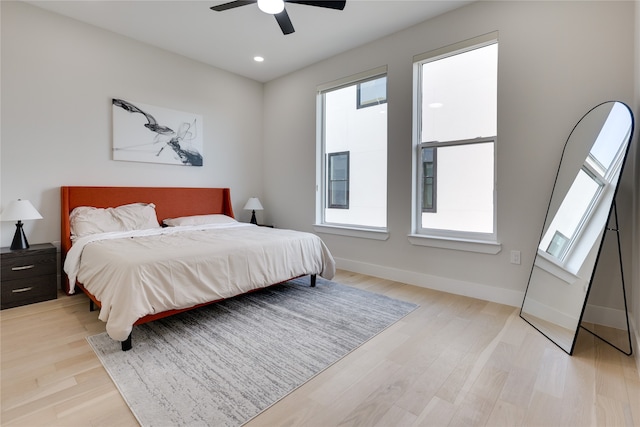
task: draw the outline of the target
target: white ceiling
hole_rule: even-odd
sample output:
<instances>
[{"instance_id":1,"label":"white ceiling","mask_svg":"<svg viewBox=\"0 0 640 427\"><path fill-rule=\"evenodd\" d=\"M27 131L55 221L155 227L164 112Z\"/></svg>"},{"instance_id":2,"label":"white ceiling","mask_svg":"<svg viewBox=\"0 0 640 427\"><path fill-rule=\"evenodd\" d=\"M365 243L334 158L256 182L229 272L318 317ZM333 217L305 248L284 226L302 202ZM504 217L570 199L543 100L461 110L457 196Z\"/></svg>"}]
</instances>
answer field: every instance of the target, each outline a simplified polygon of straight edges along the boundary
<instances>
[{"instance_id":1,"label":"white ceiling","mask_svg":"<svg viewBox=\"0 0 640 427\"><path fill-rule=\"evenodd\" d=\"M216 0L75 0L69 1L47 0L24 0L31 4L132 38L261 82L266 82L347 50L393 33L469 3L470 0L446 0L442 1L422 0L348 0L343 11L298 4L286 3L286 9L295 29L293 34L283 35L274 17L261 12L255 3L222 12L214 12L208 8L227 2ZM263 56L266 60L260 64L252 60L255 55Z\"/></svg>"}]
</instances>

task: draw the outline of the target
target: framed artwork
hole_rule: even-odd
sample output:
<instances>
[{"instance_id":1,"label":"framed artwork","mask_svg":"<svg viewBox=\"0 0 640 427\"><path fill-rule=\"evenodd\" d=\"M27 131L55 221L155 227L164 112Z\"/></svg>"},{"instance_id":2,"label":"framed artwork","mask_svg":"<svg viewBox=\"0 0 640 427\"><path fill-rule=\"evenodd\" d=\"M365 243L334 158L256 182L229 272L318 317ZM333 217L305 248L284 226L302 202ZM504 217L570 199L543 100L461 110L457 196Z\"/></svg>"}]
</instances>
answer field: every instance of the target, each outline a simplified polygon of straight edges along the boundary
<instances>
[{"instance_id":1,"label":"framed artwork","mask_svg":"<svg viewBox=\"0 0 640 427\"><path fill-rule=\"evenodd\" d=\"M182 112L135 102L114 98L112 102L113 118L113 160L159 163L192 166L203 166L203 123L202 116L192 113Z\"/></svg>"}]
</instances>

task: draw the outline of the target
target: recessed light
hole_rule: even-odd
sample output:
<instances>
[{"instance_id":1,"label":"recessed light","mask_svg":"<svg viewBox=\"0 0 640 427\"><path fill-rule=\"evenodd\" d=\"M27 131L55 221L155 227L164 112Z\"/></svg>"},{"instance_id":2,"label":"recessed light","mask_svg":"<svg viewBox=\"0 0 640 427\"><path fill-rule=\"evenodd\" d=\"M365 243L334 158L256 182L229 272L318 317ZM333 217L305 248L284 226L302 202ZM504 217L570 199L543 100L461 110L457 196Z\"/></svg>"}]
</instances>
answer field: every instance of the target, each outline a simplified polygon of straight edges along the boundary
<instances>
[{"instance_id":1,"label":"recessed light","mask_svg":"<svg viewBox=\"0 0 640 427\"><path fill-rule=\"evenodd\" d=\"M264 58L260 56L256 56L253 58L255 62L263 62L264 60Z\"/></svg>"},{"instance_id":2,"label":"recessed light","mask_svg":"<svg viewBox=\"0 0 640 427\"><path fill-rule=\"evenodd\" d=\"M431 108L441 108L443 107L443 103L437 102L433 102L435 103L430 103L429 106Z\"/></svg>"}]
</instances>

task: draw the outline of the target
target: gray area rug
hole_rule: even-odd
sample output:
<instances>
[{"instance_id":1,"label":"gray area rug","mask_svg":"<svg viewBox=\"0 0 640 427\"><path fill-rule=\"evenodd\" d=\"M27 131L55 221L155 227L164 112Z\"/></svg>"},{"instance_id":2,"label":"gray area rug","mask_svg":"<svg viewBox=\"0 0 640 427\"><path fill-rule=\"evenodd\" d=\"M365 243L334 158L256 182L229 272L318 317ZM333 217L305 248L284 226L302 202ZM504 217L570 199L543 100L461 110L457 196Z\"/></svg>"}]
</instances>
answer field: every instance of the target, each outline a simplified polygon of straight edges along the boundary
<instances>
[{"instance_id":1,"label":"gray area rug","mask_svg":"<svg viewBox=\"0 0 640 427\"><path fill-rule=\"evenodd\" d=\"M338 360L415 309L417 305L317 278L317 287L309 287L308 277L294 280L188 312L134 327L132 351L122 352L119 343L109 338L106 332L87 339L142 426L237 426L245 423Z\"/></svg>"}]
</instances>

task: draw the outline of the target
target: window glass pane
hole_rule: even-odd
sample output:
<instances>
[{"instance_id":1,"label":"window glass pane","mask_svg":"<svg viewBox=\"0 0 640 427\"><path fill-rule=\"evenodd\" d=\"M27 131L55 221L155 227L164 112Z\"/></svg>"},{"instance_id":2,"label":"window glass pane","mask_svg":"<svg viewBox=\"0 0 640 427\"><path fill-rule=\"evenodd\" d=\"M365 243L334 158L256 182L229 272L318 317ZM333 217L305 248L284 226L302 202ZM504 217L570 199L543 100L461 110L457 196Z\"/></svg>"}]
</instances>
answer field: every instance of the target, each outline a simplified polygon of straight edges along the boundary
<instances>
[{"instance_id":1,"label":"window glass pane","mask_svg":"<svg viewBox=\"0 0 640 427\"><path fill-rule=\"evenodd\" d=\"M358 85L358 109L372 105L381 104L386 102L386 76L364 82L363 82Z\"/></svg>"},{"instance_id":2,"label":"window glass pane","mask_svg":"<svg viewBox=\"0 0 640 427\"><path fill-rule=\"evenodd\" d=\"M494 221L493 222L494 202L493 192L494 184L494 143L479 143L456 146L449 146L439 147L437 151L437 171L436 176L437 212L423 212L421 216L421 224L422 228L442 230L453 230L466 232L493 233Z\"/></svg>"},{"instance_id":3,"label":"window glass pane","mask_svg":"<svg viewBox=\"0 0 640 427\"><path fill-rule=\"evenodd\" d=\"M434 192L433 178L429 178L425 177L423 185L423 210L428 211L432 211L434 208L434 203L433 190Z\"/></svg>"},{"instance_id":4,"label":"window glass pane","mask_svg":"<svg viewBox=\"0 0 640 427\"><path fill-rule=\"evenodd\" d=\"M330 158L330 168L331 180L347 180L347 171L348 165L347 161L348 159L346 154L340 154L336 155L332 155Z\"/></svg>"},{"instance_id":5,"label":"window glass pane","mask_svg":"<svg viewBox=\"0 0 640 427\"><path fill-rule=\"evenodd\" d=\"M329 185L331 185L330 194L331 195L330 206L335 207L346 207L348 203L347 198L347 194L348 190L346 181L334 181Z\"/></svg>"},{"instance_id":6,"label":"window glass pane","mask_svg":"<svg viewBox=\"0 0 640 427\"><path fill-rule=\"evenodd\" d=\"M491 45L423 64L422 69L422 115L421 142L461 140L492 136L496 136L497 98L497 60L498 44Z\"/></svg>"},{"instance_id":7,"label":"window glass pane","mask_svg":"<svg viewBox=\"0 0 640 427\"><path fill-rule=\"evenodd\" d=\"M618 103L616 103L611 111L591 149L588 159L600 176L605 176L615 160L619 158L620 145L611 143L611 141L621 141L626 139L626 135L629 130L626 108Z\"/></svg>"}]
</instances>

